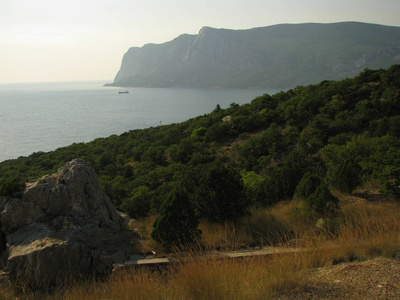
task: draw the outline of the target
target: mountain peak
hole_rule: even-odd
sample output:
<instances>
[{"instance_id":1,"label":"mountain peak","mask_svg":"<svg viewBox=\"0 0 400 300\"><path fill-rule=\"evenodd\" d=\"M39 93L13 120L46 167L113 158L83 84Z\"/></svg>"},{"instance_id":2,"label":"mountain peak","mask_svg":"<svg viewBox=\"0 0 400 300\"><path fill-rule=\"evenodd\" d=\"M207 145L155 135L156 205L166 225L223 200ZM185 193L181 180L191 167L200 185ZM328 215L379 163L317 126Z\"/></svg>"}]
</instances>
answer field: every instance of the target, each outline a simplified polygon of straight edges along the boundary
<instances>
[{"instance_id":1,"label":"mountain peak","mask_svg":"<svg viewBox=\"0 0 400 300\"><path fill-rule=\"evenodd\" d=\"M356 22L342 22L329 24L310 23L298 24L283 24L243 30L219 29L206 26L202 27L197 35L182 35L169 42L149 47L135 48L125 54L119 71L114 81L114 86L171 87L252 87L285 88L314 83L324 80L337 80L353 76L366 68L386 68L393 64L399 63L400 51L400 27L386 26Z\"/></svg>"}]
</instances>

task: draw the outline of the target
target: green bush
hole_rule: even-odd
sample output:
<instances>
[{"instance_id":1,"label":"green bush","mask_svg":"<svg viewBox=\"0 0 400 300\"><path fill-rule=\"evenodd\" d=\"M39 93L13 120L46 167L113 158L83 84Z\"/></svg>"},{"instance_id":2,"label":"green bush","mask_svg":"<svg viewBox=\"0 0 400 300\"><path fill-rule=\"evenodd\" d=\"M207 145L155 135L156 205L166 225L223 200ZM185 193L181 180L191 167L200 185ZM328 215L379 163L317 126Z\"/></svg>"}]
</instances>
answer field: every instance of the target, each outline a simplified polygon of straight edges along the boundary
<instances>
[{"instance_id":1,"label":"green bush","mask_svg":"<svg viewBox=\"0 0 400 300\"><path fill-rule=\"evenodd\" d=\"M333 186L339 190L344 192L351 193L355 188L361 184L362 169L358 163L351 159L346 159L348 160L343 161L336 170L333 175Z\"/></svg>"},{"instance_id":2,"label":"green bush","mask_svg":"<svg viewBox=\"0 0 400 300\"><path fill-rule=\"evenodd\" d=\"M221 162L216 161L212 163L203 165L191 172L194 172L192 181L186 184L194 186L191 196L194 201L197 205L201 216L212 222L223 223L226 221L236 221L246 214L246 210L250 203L246 198L243 180L239 172L229 165L225 165Z\"/></svg>"},{"instance_id":3,"label":"green bush","mask_svg":"<svg viewBox=\"0 0 400 300\"><path fill-rule=\"evenodd\" d=\"M154 229L151 234L152 238L163 245L168 250L174 247L186 246L194 243L199 238L201 231L197 229L199 223L199 219L196 213L195 208L189 197L182 187L175 187L161 207L159 215L153 225Z\"/></svg>"},{"instance_id":4,"label":"green bush","mask_svg":"<svg viewBox=\"0 0 400 300\"><path fill-rule=\"evenodd\" d=\"M333 213L337 211L339 207L339 202L338 198L331 194L331 193L325 184L321 183L316 190L316 191L306 198L305 202L306 206L305 209L311 213L315 213L319 215L328 215Z\"/></svg>"},{"instance_id":5,"label":"green bush","mask_svg":"<svg viewBox=\"0 0 400 300\"><path fill-rule=\"evenodd\" d=\"M4 181L0 188L0 196L12 196L19 192L22 192L25 188L25 182L19 178L15 177L14 178L8 179Z\"/></svg>"},{"instance_id":6,"label":"green bush","mask_svg":"<svg viewBox=\"0 0 400 300\"><path fill-rule=\"evenodd\" d=\"M322 179L318 176L314 174L311 172L307 172L303 177L296 188L295 192L295 196L296 196L301 199L305 199L315 192L319 185L322 183Z\"/></svg>"},{"instance_id":7,"label":"green bush","mask_svg":"<svg viewBox=\"0 0 400 300\"><path fill-rule=\"evenodd\" d=\"M245 193L247 201L249 201L252 205L256 204L260 204L263 205L265 201L264 184L264 178L260 175L256 174L254 171L248 172L247 172L243 170L241 174L243 179Z\"/></svg>"},{"instance_id":8,"label":"green bush","mask_svg":"<svg viewBox=\"0 0 400 300\"><path fill-rule=\"evenodd\" d=\"M134 195L130 198L124 199L119 207L132 218L140 218L145 217L149 214L151 207L151 202L153 194L147 186L139 186L136 190Z\"/></svg>"}]
</instances>

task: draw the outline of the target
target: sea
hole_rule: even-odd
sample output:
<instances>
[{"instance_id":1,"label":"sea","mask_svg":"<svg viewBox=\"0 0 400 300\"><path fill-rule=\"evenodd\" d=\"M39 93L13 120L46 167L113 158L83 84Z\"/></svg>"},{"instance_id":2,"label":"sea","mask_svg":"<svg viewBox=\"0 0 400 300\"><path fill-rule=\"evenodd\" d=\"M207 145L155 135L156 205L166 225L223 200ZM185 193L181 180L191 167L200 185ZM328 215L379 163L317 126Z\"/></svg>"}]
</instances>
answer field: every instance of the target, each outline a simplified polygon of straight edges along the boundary
<instances>
[{"instance_id":1,"label":"sea","mask_svg":"<svg viewBox=\"0 0 400 300\"><path fill-rule=\"evenodd\" d=\"M107 87L103 86L106 81L82 82L17 83L0 84L0 161L7 160L29 155L35 152L48 152L73 143L88 142L100 137L106 137L116 134L121 134L130 130L140 129L181 122L197 116L209 113L219 104L222 108L226 108L232 103L242 104L251 102L256 97L265 94L273 95L280 90L262 89L230 89L220 88L200 89L166 88L129 88ZM126 91L130 93L120 93Z\"/></svg>"}]
</instances>

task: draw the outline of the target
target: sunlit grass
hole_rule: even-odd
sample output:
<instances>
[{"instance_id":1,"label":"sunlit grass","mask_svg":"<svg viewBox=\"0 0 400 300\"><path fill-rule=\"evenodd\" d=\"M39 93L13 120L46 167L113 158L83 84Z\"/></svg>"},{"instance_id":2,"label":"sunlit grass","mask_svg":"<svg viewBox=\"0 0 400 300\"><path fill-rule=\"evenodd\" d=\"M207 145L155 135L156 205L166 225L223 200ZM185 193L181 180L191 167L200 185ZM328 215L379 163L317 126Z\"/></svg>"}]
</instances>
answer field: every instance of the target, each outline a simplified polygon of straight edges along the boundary
<instances>
[{"instance_id":1,"label":"sunlit grass","mask_svg":"<svg viewBox=\"0 0 400 300\"><path fill-rule=\"evenodd\" d=\"M272 296L282 290L292 289L307 284L306 274L308 271L304 263L307 264L303 256L293 255L251 258L242 260L231 260L227 259L219 260L206 258L173 265L161 272L152 272L148 269L134 270L127 271L114 276L104 283L97 283L89 282L85 284L78 284L67 290L48 296L49 299L261 299Z\"/></svg>"},{"instance_id":2,"label":"sunlit grass","mask_svg":"<svg viewBox=\"0 0 400 300\"><path fill-rule=\"evenodd\" d=\"M296 203L281 204L276 207L254 211L240 223L235 225L230 223L219 225L202 222L201 227L203 234L202 240L196 248L174 253L171 255L178 258L184 257L197 258L182 261L156 270L146 268L132 269L116 273L104 282L90 280L65 287L49 295L28 292L15 295L5 294L4 299L46 299L228 299L265 299L284 292L300 289L308 284L308 274L312 268L349 261L366 259L377 256L396 257L400 256L400 207L398 203L381 201L371 202L348 196L342 200L342 213L336 217L340 220L340 227L334 232L320 230L314 221L294 220L290 213ZM211 251L237 250L252 245L265 245L288 246L288 241L293 238L301 240L307 251L269 256L237 259L217 259L208 257ZM143 229L144 235L149 235L150 220ZM155 245L147 243L148 248Z\"/></svg>"}]
</instances>

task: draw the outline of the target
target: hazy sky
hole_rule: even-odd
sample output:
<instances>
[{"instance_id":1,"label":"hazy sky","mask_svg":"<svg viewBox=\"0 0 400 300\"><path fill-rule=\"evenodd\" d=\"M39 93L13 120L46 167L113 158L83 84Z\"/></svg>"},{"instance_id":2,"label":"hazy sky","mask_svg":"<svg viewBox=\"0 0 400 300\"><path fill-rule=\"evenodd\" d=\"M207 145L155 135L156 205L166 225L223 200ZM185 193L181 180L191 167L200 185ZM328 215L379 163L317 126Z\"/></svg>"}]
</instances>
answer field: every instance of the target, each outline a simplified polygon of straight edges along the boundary
<instances>
[{"instance_id":1,"label":"hazy sky","mask_svg":"<svg viewBox=\"0 0 400 300\"><path fill-rule=\"evenodd\" d=\"M0 82L63 81L88 80L104 80L111 83L119 68L123 55L131 46L142 46L147 43L161 43L169 41L183 33L196 34L204 26L219 28L242 29L287 23L358 21L388 25L400 26L400 0L239 0L67 0L0 0Z\"/></svg>"}]
</instances>

